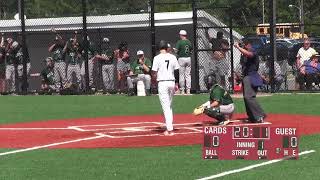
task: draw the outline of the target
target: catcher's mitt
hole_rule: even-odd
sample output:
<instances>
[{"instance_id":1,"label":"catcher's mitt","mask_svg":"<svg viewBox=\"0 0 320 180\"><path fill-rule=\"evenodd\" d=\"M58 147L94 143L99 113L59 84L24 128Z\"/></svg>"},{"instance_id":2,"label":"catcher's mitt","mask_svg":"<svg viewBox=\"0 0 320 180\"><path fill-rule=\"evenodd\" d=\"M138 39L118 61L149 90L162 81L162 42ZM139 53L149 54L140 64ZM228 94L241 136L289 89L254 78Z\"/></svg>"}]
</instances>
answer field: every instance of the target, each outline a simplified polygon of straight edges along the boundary
<instances>
[{"instance_id":1,"label":"catcher's mitt","mask_svg":"<svg viewBox=\"0 0 320 180\"><path fill-rule=\"evenodd\" d=\"M193 115L199 115L203 113L204 111L204 107L202 106L198 106L200 107L195 108L193 112Z\"/></svg>"}]
</instances>

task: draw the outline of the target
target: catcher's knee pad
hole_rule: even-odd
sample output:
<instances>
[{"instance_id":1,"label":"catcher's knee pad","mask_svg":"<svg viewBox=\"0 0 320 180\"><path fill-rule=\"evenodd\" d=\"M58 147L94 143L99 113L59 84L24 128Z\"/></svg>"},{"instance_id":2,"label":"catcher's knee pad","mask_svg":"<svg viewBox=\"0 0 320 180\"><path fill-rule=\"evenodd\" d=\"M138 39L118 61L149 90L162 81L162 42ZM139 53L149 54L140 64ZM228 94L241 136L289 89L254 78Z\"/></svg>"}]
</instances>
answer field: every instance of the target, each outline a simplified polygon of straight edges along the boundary
<instances>
[{"instance_id":1,"label":"catcher's knee pad","mask_svg":"<svg viewBox=\"0 0 320 180\"><path fill-rule=\"evenodd\" d=\"M224 115L220 113L220 109L218 108L205 108L204 110L204 114L205 114L210 117L217 119L219 121L224 121L225 119Z\"/></svg>"}]
</instances>

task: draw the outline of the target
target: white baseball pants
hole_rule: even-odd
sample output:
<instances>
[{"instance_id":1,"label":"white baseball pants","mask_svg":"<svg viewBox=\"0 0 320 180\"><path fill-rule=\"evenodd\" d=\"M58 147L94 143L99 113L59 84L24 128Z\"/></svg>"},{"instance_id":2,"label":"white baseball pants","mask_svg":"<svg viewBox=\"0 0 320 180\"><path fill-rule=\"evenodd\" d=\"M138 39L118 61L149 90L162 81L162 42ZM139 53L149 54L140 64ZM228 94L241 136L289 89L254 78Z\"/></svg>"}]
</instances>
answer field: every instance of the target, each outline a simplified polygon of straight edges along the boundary
<instances>
[{"instance_id":1,"label":"white baseball pants","mask_svg":"<svg viewBox=\"0 0 320 180\"><path fill-rule=\"evenodd\" d=\"M179 67L180 65L179 72L179 83L180 89L183 93L186 87L187 90L189 90L191 89L191 57L182 57L178 59Z\"/></svg>"},{"instance_id":2,"label":"white baseball pants","mask_svg":"<svg viewBox=\"0 0 320 180\"><path fill-rule=\"evenodd\" d=\"M166 126L168 131L172 131L173 129L173 115L172 104L172 100L174 95L175 89L175 82L173 81L159 81L158 84L158 89L160 104L161 104L165 120Z\"/></svg>"}]
</instances>

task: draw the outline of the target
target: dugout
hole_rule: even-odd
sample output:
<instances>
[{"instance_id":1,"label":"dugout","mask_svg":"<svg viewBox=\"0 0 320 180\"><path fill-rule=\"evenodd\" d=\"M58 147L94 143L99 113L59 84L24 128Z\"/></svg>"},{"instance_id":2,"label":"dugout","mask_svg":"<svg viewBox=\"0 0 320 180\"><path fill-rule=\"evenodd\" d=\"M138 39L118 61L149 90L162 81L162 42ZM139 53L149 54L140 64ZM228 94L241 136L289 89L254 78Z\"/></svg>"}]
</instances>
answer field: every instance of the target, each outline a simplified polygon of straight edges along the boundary
<instances>
[{"instance_id":1,"label":"dugout","mask_svg":"<svg viewBox=\"0 0 320 180\"><path fill-rule=\"evenodd\" d=\"M149 13L144 13L140 14L111 15L105 16L87 16L87 22L88 34L91 41L93 41L99 49L102 37L109 37L112 48L116 48L120 42L127 41L131 57L136 58L136 51L141 49L145 51L146 56L151 58L152 52L152 44L150 22L150 18ZM55 36L50 30L53 27L66 39L73 37L73 32L76 30L80 32L83 26L82 21L82 17L61 17L59 18L50 18L26 19L26 37L31 63L31 74L35 74L41 72L45 64L43 60L49 55L48 48ZM189 39L193 41L193 28L192 11L184 12L173 12L155 13L155 24L156 28L155 32L156 38L156 42L163 39L174 45L179 38L178 33L180 29L186 29L189 35ZM19 32L21 31L20 20L0 20L0 32L4 32L7 36L11 36L19 40ZM198 58L200 66L199 71L199 79L202 79L208 66L206 64L210 58L210 52L202 52ZM219 20L208 14L198 19L198 24L212 25L221 24ZM29 91L34 91L39 90L40 84L40 77L29 77ZM196 34L199 48L209 45L209 42L202 32ZM101 88L102 83L101 70L97 67L97 71L94 71L95 83L97 88ZM238 40L243 37L235 31L233 39ZM231 39L228 36L229 32L228 28L223 29L226 38ZM205 89L203 82L200 80L200 90ZM214 28L210 33L215 34ZM233 62L237 63L236 58ZM236 54L234 57L238 57ZM193 73L195 73L193 68Z\"/></svg>"}]
</instances>

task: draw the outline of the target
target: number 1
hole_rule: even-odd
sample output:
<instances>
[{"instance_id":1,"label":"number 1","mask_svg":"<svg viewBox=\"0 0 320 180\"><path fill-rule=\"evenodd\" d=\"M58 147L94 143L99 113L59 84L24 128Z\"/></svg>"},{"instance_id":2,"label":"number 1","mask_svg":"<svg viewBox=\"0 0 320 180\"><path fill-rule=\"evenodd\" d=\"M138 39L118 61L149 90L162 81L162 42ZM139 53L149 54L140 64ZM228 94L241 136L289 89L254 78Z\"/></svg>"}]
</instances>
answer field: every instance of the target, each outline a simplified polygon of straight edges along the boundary
<instances>
[{"instance_id":1,"label":"number 1","mask_svg":"<svg viewBox=\"0 0 320 180\"><path fill-rule=\"evenodd\" d=\"M165 61L167 64L167 70L169 66L169 60L165 60Z\"/></svg>"}]
</instances>

